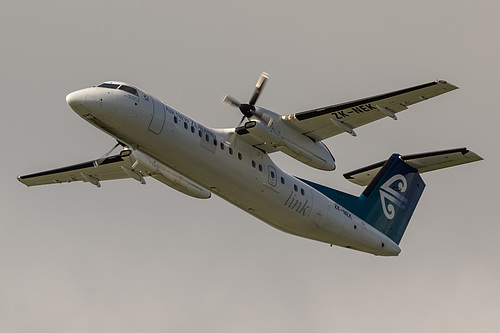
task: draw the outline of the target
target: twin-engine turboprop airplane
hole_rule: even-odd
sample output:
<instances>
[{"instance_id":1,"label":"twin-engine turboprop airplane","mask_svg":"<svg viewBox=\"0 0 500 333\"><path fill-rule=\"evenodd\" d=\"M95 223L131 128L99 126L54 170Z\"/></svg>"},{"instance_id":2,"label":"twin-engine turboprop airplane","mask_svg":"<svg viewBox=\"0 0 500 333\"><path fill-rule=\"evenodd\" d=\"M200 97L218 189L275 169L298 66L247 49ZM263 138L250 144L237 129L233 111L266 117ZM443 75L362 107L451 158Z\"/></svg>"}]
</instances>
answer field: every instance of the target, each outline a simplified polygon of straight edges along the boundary
<instances>
[{"instance_id":1,"label":"twin-engine turboprop airplane","mask_svg":"<svg viewBox=\"0 0 500 333\"><path fill-rule=\"evenodd\" d=\"M126 83L112 81L70 93L66 98L68 104L79 116L116 139L118 143L108 154L97 160L19 177L19 181L29 186L78 181L88 182L100 188L102 181L125 178L131 178L143 184L147 175L192 197L207 199L214 193L279 230L299 236L383 256L394 256L400 253L399 243L425 186L419 174L425 172L482 159L465 148L404 156L394 154L388 160L345 174L347 179L366 188L360 196L354 196L288 174L280 169L270 158L271 153L280 151L312 167L329 171L335 169L335 160L321 140L345 132L355 136L356 128L387 116L396 119L396 114L411 105L458 88L444 81L436 81L364 99L283 116L255 105L269 75L263 72L248 105L226 95L222 101L239 108L244 117L235 129L215 129L204 126L166 105L151 95ZM108 156L119 144L123 148L118 155Z\"/></svg>"}]
</instances>

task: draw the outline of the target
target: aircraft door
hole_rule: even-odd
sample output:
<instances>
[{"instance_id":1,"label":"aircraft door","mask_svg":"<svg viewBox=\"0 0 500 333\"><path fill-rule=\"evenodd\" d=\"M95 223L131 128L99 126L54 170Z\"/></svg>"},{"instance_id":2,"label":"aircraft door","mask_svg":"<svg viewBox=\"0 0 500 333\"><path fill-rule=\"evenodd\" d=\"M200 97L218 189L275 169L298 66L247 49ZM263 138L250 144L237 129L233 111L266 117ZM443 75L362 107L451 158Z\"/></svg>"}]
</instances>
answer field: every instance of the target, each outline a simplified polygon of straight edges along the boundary
<instances>
[{"instance_id":1,"label":"aircraft door","mask_svg":"<svg viewBox=\"0 0 500 333\"><path fill-rule=\"evenodd\" d=\"M320 227L321 227L325 224L329 209L328 200L324 196L313 191L312 196L313 200L311 212L309 218L313 223Z\"/></svg>"},{"instance_id":2,"label":"aircraft door","mask_svg":"<svg viewBox=\"0 0 500 333\"><path fill-rule=\"evenodd\" d=\"M156 134L160 134L164 126L165 118L165 106L160 101L153 97L150 97L152 101L153 114L152 117L151 122L149 126L149 130Z\"/></svg>"}]
</instances>

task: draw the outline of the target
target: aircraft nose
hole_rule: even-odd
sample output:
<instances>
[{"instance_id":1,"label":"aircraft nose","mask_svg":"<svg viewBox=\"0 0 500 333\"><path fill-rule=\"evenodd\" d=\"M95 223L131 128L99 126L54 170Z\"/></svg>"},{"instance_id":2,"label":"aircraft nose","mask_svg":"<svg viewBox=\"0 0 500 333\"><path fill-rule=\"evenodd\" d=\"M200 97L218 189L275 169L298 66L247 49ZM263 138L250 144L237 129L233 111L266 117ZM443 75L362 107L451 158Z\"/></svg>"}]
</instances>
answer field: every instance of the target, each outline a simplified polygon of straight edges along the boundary
<instances>
[{"instance_id":1,"label":"aircraft nose","mask_svg":"<svg viewBox=\"0 0 500 333\"><path fill-rule=\"evenodd\" d=\"M75 112L79 114L86 113L93 113L100 112L102 105L102 99L98 97L93 88L86 88L71 93L67 95L66 100L68 104Z\"/></svg>"},{"instance_id":2,"label":"aircraft nose","mask_svg":"<svg viewBox=\"0 0 500 333\"><path fill-rule=\"evenodd\" d=\"M78 90L67 95L66 97L66 101L69 106L74 110L77 111L77 110L83 103L85 99L85 94L80 90Z\"/></svg>"}]
</instances>

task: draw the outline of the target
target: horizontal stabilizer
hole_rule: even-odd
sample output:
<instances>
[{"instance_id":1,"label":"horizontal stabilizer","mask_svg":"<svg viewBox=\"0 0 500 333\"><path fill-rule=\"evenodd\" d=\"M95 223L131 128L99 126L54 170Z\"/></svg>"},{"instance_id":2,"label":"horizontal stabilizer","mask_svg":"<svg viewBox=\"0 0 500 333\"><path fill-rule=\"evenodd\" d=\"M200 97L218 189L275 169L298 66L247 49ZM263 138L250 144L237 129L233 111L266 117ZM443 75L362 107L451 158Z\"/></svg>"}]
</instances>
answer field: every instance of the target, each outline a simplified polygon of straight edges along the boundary
<instances>
[{"instance_id":1,"label":"horizontal stabilizer","mask_svg":"<svg viewBox=\"0 0 500 333\"><path fill-rule=\"evenodd\" d=\"M423 173L435 170L482 160L481 157L465 148L457 148L459 149L454 149L416 154L401 156L401 159L407 163L410 166L418 170L419 173ZM355 184L363 186L367 186L386 162L382 161L344 174L344 177Z\"/></svg>"}]
</instances>

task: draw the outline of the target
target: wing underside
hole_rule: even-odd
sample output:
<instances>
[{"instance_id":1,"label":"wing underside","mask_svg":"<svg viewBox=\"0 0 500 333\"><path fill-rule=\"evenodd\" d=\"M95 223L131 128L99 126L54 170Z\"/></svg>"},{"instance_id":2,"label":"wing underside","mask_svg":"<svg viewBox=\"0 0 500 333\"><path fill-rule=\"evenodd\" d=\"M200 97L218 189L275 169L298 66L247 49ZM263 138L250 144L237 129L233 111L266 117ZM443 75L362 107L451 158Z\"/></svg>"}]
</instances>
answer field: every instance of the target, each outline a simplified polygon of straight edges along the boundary
<instances>
[{"instance_id":1,"label":"wing underside","mask_svg":"<svg viewBox=\"0 0 500 333\"><path fill-rule=\"evenodd\" d=\"M133 178L123 169L131 170L133 162L130 156L126 157L117 155L108 157L100 163L96 161L90 161L69 166L17 177L20 182L28 186L33 186L60 183L68 183L77 181L90 182L96 185L101 181L105 181L109 180L118 179ZM135 168L134 172L147 175L147 170L142 170Z\"/></svg>"},{"instance_id":2,"label":"wing underside","mask_svg":"<svg viewBox=\"0 0 500 333\"><path fill-rule=\"evenodd\" d=\"M145 185L144 177L150 176L155 179L172 188L185 194L196 198L207 199L211 197L211 192L195 182L165 165L142 153L125 149L120 154L108 157L103 160L96 160L41 172L17 177L19 181L27 186L32 186L63 183L67 183L79 181L88 182L98 187L101 187L101 181L131 178Z\"/></svg>"}]
</instances>

